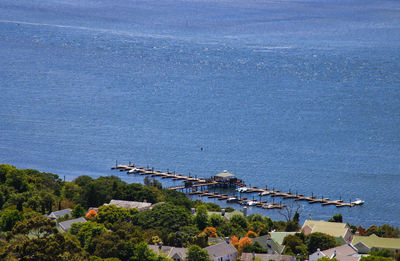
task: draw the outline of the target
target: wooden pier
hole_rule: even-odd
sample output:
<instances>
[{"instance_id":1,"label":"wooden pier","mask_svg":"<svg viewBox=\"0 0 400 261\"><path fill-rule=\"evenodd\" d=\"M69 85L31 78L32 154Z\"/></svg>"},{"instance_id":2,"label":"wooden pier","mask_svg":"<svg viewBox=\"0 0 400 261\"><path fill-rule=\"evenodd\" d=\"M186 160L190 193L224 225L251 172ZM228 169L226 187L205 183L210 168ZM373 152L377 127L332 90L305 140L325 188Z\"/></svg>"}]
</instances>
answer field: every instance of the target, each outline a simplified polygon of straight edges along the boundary
<instances>
[{"instance_id":1,"label":"wooden pier","mask_svg":"<svg viewBox=\"0 0 400 261\"><path fill-rule=\"evenodd\" d=\"M155 177L161 177L162 179L169 178L173 180L181 180L185 182L186 185L170 187L171 190L179 190L188 189L192 192L189 192L190 195L198 195L202 197L206 196L210 198L216 198L219 200L226 200L229 198L233 198L225 194L221 195L216 192L210 194L207 190L201 191L196 190L199 188L206 188L210 186L214 186L220 184L219 182L211 179L200 178L196 178L189 176L185 176L181 174L176 174L169 171L165 172L148 168L139 167L134 165L116 165L110 169L116 169L122 171L128 171L128 174L147 175ZM292 199L296 201L305 200L310 204L319 203L323 206L330 205L334 205L337 207L352 207L356 205L352 202L347 203L340 200L329 200L329 198L318 198L314 196L308 197L301 194L293 194L290 192L285 193L278 190L268 190L267 188L263 189L255 187L247 187L242 183L237 183L237 187L246 187L247 190L240 193L258 193L261 199L262 196L279 197L283 199ZM257 201L255 206L267 209L282 208L285 206L275 203L270 203L259 201ZM239 197L241 198L237 198L237 203L243 204L248 199ZM134 171L133 173L129 173L129 171Z\"/></svg>"}]
</instances>

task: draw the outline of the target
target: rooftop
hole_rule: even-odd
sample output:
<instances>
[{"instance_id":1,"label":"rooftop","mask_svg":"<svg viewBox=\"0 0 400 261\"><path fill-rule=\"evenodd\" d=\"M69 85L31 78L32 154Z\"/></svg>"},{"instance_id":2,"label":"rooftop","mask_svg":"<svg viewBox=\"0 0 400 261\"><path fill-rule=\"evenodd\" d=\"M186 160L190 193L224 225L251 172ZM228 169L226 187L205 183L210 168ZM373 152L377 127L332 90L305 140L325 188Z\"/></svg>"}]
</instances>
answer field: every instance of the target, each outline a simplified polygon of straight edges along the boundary
<instances>
[{"instance_id":1,"label":"rooftop","mask_svg":"<svg viewBox=\"0 0 400 261\"><path fill-rule=\"evenodd\" d=\"M158 245L149 245L150 248L156 253L161 253L170 258L176 258L176 260L178 256L181 260L186 260L187 252L187 248L183 248L167 246L163 246L162 245L161 250Z\"/></svg>"},{"instance_id":2,"label":"rooftop","mask_svg":"<svg viewBox=\"0 0 400 261\"><path fill-rule=\"evenodd\" d=\"M355 235L353 238L352 244L355 246L357 243L361 242L370 249L375 247L375 248L396 249L400 249L400 238L383 238L379 237L374 234L373 234L369 236L359 236Z\"/></svg>"},{"instance_id":3,"label":"rooftop","mask_svg":"<svg viewBox=\"0 0 400 261\"><path fill-rule=\"evenodd\" d=\"M298 232L270 232L271 239L275 240L278 244L282 245L283 243L284 238L289 235L294 235Z\"/></svg>"},{"instance_id":4,"label":"rooftop","mask_svg":"<svg viewBox=\"0 0 400 261\"><path fill-rule=\"evenodd\" d=\"M48 218L53 219L58 219L60 217L65 217L63 216L67 215L71 216L71 211L73 211L69 208L65 209L52 212L48 215Z\"/></svg>"},{"instance_id":5,"label":"rooftop","mask_svg":"<svg viewBox=\"0 0 400 261\"><path fill-rule=\"evenodd\" d=\"M347 234L348 228L347 224L343 223L331 222L312 220L306 220L302 228L303 229L307 226L311 228L312 229L312 233L317 232L328 234L335 237L343 237Z\"/></svg>"},{"instance_id":6,"label":"rooftop","mask_svg":"<svg viewBox=\"0 0 400 261\"><path fill-rule=\"evenodd\" d=\"M87 222L85 218L81 217L80 218L69 220L61 222L58 223L58 227L64 232L67 232L71 228L72 224L77 223L83 223Z\"/></svg>"},{"instance_id":7,"label":"rooftop","mask_svg":"<svg viewBox=\"0 0 400 261\"><path fill-rule=\"evenodd\" d=\"M224 171L215 175L215 177L227 178L230 177L235 177L235 175L231 173L230 173L226 170L224 170Z\"/></svg>"},{"instance_id":8,"label":"rooftop","mask_svg":"<svg viewBox=\"0 0 400 261\"><path fill-rule=\"evenodd\" d=\"M261 254L255 253L255 257L260 259L263 261L268 261L272 260L281 261L290 261L292 260L292 256L287 255L271 254ZM253 257L252 253L242 253L241 260L246 261L253 261Z\"/></svg>"},{"instance_id":9,"label":"rooftop","mask_svg":"<svg viewBox=\"0 0 400 261\"><path fill-rule=\"evenodd\" d=\"M214 260L215 258L222 257L232 254L232 255L237 254L237 249L231 244L226 242L223 242L204 248L209 254L210 257Z\"/></svg>"},{"instance_id":10,"label":"rooftop","mask_svg":"<svg viewBox=\"0 0 400 261\"><path fill-rule=\"evenodd\" d=\"M311 260L317 259L323 256L325 256L329 258L335 257L337 259L341 261L358 261L361 257L358 253L356 248L355 248L349 244L344 245L322 251L318 250L310 256L310 261ZM314 258L311 257L312 255Z\"/></svg>"},{"instance_id":11,"label":"rooftop","mask_svg":"<svg viewBox=\"0 0 400 261\"><path fill-rule=\"evenodd\" d=\"M151 207L152 205L151 203L145 202L128 201L124 200L116 200L112 199L109 204L103 204L106 205L115 205L115 206L124 208L128 209L132 209L132 208L141 210L142 209L146 209Z\"/></svg>"}]
</instances>

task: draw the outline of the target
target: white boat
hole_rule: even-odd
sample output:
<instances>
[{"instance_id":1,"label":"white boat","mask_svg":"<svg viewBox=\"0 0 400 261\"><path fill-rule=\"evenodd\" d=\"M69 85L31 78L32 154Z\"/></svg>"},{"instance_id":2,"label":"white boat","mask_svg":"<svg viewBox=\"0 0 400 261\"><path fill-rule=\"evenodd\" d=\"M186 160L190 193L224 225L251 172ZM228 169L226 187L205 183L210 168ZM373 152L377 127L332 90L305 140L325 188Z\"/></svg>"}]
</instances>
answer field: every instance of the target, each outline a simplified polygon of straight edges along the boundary
<instances>
[{"instance_id":1,"label":"white boat","mask_svg":"<svg viewBox=\"0 0 400 261\"><path fill-rule=\"evenodd\" d=\"M352 202L351 203L355 205L361 205L365 203L366 202L358 198L356 198L356 200Z\"/></svg>"},{"instance_id":2,"label":"white boat","mask_svg":"<svg viewBox=\"0 0 400 261\"><path fill-rule=\"evenodd\" d=\"M234 197L231 197L227 199L227 203L233 203L238 201L238 198Z\"/></svg>"},{"instance_id":3,"label":"white boat","mask_svg":"<svg viewBox=\"0 0 400 261\"><path fill-rule=\"evenodd\" d=\"M240 187L235 190L238 192L245 192L249 190L249 188L245 187Z\"/></svg>"},{"instance_id":4,"label":"white boat","mask_svg":"<svg viewBox=\"0 0 400 261\"><path fill-rule=\"evenodd\" d=\"M251 200L247 202L247 205L250 206L255 206L257 203L257 201L253 201Z\"/></svg>"},{"instance_id":5,"label":"white boat","mask_svg":"<svg viewBox=\"0 0 400 261\"><path fill-rule=\"evenodd\" d=\"M136 168L134 168L130 170L127 172L130 174L136 174L140 172L140 170Z\"/></svg>"},{"instance_id":6,"label":"white boat","mask_svg":"<svg viewBox=\"0 0 400 261\"><path fill-rule=\"evenodd\" d=\"M260 191L259 196L261 196L269 195L271 193L268 191L263 191L265 192L261 192Z\"/></svg>"},{"instance_id":7,"label":"white boat","mask_svg":"<svg viewBox=\"0 0 400 261\"><path fill-rule=\"evenodd\" d=\"M271 209L275 207L271 204L265 204L261 207L265 209Z\"/></svg>"},{"instance_id":8,"label":"white boat","mask_svg":"<svg viewBox=\"0 0 400 261\"><path fill-rule=\"evenodd\" d=\"M241 204L243 205L252 206L253 206L257 204L257 202L253 200L245 200L244 201L243 200Z\"/></svg>"}]
</instances>

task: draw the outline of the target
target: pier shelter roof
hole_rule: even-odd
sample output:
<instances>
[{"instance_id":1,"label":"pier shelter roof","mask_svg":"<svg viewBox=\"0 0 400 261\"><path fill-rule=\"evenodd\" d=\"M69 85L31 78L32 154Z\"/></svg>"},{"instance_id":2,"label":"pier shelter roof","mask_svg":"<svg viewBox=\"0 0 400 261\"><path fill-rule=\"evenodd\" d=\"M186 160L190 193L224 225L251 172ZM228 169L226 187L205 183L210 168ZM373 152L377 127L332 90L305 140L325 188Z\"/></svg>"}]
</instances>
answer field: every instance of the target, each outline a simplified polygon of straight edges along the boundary
<instances>
[{"instance_id":1,"label":"pier shelter roof","mask_svg":"<svg viewBox=\"0 0 400 261\"><path fill-rule=\"evenodd\" d=\"M215 177L223 178L225 179L230 178L234 178L235 176L234 174L230 173L226 170L224 170L224 171L215 175Z\"/></svg>"}]
</instances>

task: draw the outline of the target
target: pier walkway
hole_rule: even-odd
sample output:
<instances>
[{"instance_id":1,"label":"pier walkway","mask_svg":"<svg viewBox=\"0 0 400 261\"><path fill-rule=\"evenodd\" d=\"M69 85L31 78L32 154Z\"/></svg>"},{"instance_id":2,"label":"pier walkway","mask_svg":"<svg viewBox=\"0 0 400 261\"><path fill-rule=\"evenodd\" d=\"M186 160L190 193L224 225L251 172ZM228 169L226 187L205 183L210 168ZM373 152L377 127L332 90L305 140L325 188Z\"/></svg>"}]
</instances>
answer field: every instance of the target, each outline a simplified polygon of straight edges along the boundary
<instances>
[{"instance_id":1,"label":"pier walkway","mask_svg":"<svg viewBox=\"0 0 400 261\"><path fill-rule=\"evenodd\" d=\"M198 188L207 188L207 187L220 184L219 182L213 180L202 178L198 178L190 176L185 176L181 174L176 174L169 171L165 172L158 170L131 165L116 165L110 169L117 169L121 171L126 171L130 174L145 175L149 175L154 177L169 178L173 180L180 180L185 181L185 185L171 187L168 189L177 190L190 189L189 195L193 195L206 196L210 198L216 198L219 200L226 200L231 199L231 200L241 204L249 204L268 209L278 208L282 208L286 205L280 205L276 203L268 203L264 201L253 201L253 203L248 202L247 198L238 198L235 196L229 196L225 194L219 194L216 192L210 193L206 190L202 191L198 191ZM313 195L310 198L301 194L293 194L290 192L281 192L278 190L271 190L254 187L247 187L241 183L236 185L239 186L246 187L246 190L240 193L258 193L261 199L262 196L279 197L283 199L292 199L296 201L306 201L310 204L319 203L323 206L330 205L334 205L337 207L352 207L356 205L350 202L346 203L341 200L329 200L329 198L318 198Z\"/></svg>"}]
</instances>

